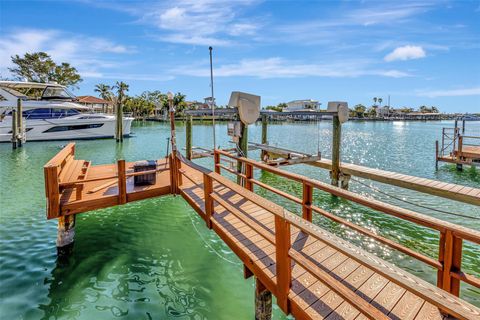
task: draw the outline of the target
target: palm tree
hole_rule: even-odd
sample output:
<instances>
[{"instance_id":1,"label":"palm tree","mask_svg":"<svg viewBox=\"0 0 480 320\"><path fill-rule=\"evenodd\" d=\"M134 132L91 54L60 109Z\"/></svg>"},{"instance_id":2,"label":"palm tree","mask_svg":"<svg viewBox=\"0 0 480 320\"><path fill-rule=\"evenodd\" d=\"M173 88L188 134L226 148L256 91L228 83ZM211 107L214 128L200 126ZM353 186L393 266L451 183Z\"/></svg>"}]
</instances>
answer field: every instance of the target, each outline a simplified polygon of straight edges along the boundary
<instances>
[{"instance_id":1,"label":"palm tree","mask_svg":"<svg viewBox=\"0 0 480 320\"><path fill-rule=\"evenodd\" d=\"M108 86L110 85L102 84L96 84L95 87L94 91L99 93L99 95L102 99L110 101L112 100L112 87Z\"/></svg>"},{"instance_id":2,"label":"palm tree","mask_svg":"<svg viewBox=\"0 0 480 320\"><path fill-rule=\"evenodd\" d=\"M382 98L378 98L378 102L380 106L381 105L383 100Z\"/></svg>"},{"instance_id":3,"label":"palm tree","mask_svg":"<svg viewBox=\"0 0 480 320\"><path fill-rule=\"evenodd\" d=\"M374 101L374 105L376 105L378 98L376 97L374 97L373 100Z\"/></svg>"}]
</instances>

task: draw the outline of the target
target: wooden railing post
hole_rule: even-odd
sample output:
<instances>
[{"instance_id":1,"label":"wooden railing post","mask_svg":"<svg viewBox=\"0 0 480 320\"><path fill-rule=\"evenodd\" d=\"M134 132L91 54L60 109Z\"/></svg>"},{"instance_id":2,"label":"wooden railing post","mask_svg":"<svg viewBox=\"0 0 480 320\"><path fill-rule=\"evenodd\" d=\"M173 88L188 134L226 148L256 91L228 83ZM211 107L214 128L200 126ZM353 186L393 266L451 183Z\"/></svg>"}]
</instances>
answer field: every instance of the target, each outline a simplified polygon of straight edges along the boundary
<instances>
[{"instance_id":1,"label":"wooden railing post","mask_svg":"<svg viewBox=\"0 0 480 320\"><path fill-rule=\"evenodd\" d=\"M290 225L283 217L276 215L275 218L275 236L276 258L276 267L277 289L277 303L283 312L289 315L290 311L288 300L288 296L291 285L291 259L289 255L289 251L291 247L291 240Z\"/></svg>"},{"instance_id":2,"label":"wooden railing post","mask_svg":"<svg viewBox=\"0 0 480 320\"><path fill-rule=\"evenodd\" d=\"M44 172L46 184L47 208L47 218L49 219L57 217L60 215L60 195L58 177L58 166L50 166L44 168Z\"/></svg>"},{"instance_id":3,"label":"wooden railing post","mask_svg":"<svg viewBox=\"0 0 480 320\"><path fill-rule=\"evenodd\" d=\"M205 174L203 175L204 187L205 209L205 218L207 227L210 229L212 228L212 223L211 219L213 214L213 209L214 205L213 200L211 196L211 194L213 191L213 181L212 179L209 175Z\"/></svg>"},{"instance_id":4,"label":"wooden railing post","mask_svg":"<svg viewBox=\"0 0 480 320\"><path fill-rule=\"evenodd\" d=\"M180 187L183 183L183 179L182 175L180 171L181 167L181 160L177 157L175 157L176 161L176 182L177 180L176 189L178 195L180 192Z\"/></svg>"},{"instance_id":5,"label":"wooden railing post","mask_svg":"<svg viewBox=\"0 0 480 320\"><path fill-rule=\"evenodd\" d=\"M214 150L214 161L215 167L214 169L216 173L221 174L221 169L218 165L220 164L220 155L217 150Z\"/></svg>"},{"instance_id":6,"label":"wooden railing post","mask_svg":"<svg viewBox=\"0 0 480 320\"><path fill-rule=\"evenodd\" d=\"M303 219L308 220L306 221L312 222L312 210L311 208L313 196L313 187L304 181L303 184L303 190L302 211L302 215Z\"/></svg>"},{"instance_id":7,"label":"wooden railing post","mask_svg":"<svg viewBox=\"0 0 480 320\"><path fill-rule=\"evenodd\" d=\"M456 278L451 275L452 272L458 272L461 270L462 250L463 240L455 236L451 230L447 230L444 237L444 241L443 266L443 271L442 280L436 283L440 282L442 289L449 292L454 295L459 296L460 286L460 280Z\"/></svg>"},{"instance_id":8,"label":"wooden railing post","mask_svg":"<svg viewBox=\"0 0 480 320\"><path fill-rule=\"evenodd\" d=\"M118 160L117 163L117 168L118 174L117 172L118 178L118 203L121 204L125 204L127 201L126 179L126 175L125 160Z\"/></svg>"},{"instance_id":9,"label":"wooden railing post","mask_svg":"<svg viewBox=\"0 0 480 320\"><path fill-rule=\"evenodd\" d=\"M253 184L251 181L252 178L253 180L253 165L249 163L245 163L246 166L245 171L245 177L246 175L244 187L248 190L251 191L253 191Z\"/></svg>"}]
</instances>

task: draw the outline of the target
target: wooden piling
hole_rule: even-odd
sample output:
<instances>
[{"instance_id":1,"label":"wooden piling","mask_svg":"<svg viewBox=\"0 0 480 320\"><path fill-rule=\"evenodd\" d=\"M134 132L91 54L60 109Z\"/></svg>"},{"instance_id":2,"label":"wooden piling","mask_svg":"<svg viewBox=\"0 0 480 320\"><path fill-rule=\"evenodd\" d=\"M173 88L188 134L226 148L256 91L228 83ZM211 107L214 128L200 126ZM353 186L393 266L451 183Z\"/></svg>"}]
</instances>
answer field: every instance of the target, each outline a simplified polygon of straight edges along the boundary
<instances>
[{"instance_id":1,"label":"wooden piling","mask_svg":"<svg viewBox=\"0 0 480 320\"><path fill-rule=\"evenodd\" d=\"M123 106L122 102L123 98L123 94L120 92L118 99L117 105L116 120L116 141L119 142L123 142Z\"/></svg>"},{"instance_id":2,"label":"wooden piling","mask_svg":"<svg viewBox=\"0 0 480 320\"><path fill-rule=\"evenodd\" d=\"M435 166L436 170L438 170L438 166L439 152L439 142L440 141L436 140L435 145Z\"/></svg>"},{"instance_id":3,"label":"wooden piling","mask_svg":"<svg viewBox=\"0 0 480 320\"><path fill-rule=\"evenodd\" d=\"M17 122L17 111L13 109L11 114L12 116L12 135L11 139L12 145L12 149L16 149L18 146L18 141L17 137L18 133Z\"/></svg>"},{"instance_id":4,"label":"wooden piling","mask_svg":"<svg viewBox=\"0 0 480 320\"><path fill-rule=\"evenodd\" d=\"M69 254L73 247L75 235L75 215L70 215L66 216L60 216L58 219L57 240L56 241L57 253L59 257L65 256Z\"/></svg>"},{"instance_id":5,"label":"wooden piling","mask_svg":"<svg viewBox=\"0 0 480 320\"><path fill-rule=\"evenodd\" d=\"M237 154L240 156L243 157L248 157L248 125L247 125L242 122L241 123L241 136L239 140L239 148L242 152ZM237 172L241 173L242 171L242 164L239 160L237 163ZM243 179L239 176L237 178L237 183L244 185L246 185L244 181L242 182Z\"/></svg>"},{"instance_id":6,"label":"wooden piling","mask_svg":"<svg viewBox=\"0 0 480 320\"><path fill-rule=\"evenodd\" d=\"M255 320L272 320L272 293L266 289L266 287L262 284L258 278L255 278Z\"/></svg>"},{"instance_id":7,"label":"wooden piling","mask_svg":"<svg viewBox=\"0 0 480 320\"><path fill-rule=\"evenodd\" d=\"M16 116L17 124L17 143L18 147L22 147L23 139L24 128L23 127L23 108L22 101L21 99L17 99L17 118Z\"/></svg>"},{"instance_id":8,"label":"wooden piling","mask_svg":"<svg viewBox=\"0 0 480 320\"><path fill-rule=\"evenodd\" d=\"M262 144L266 144L268 143L267 136L268 131L267 115L263 114L262 117L262 133L261 142ZM261 152L261 160L263 161L265 157L267 151L263 150Z\"/></svg>"},{"instance_id":9,"label":"wooden piling","mask_svg":"<svg viewBox=\"0 0 480 320\"><path fill-rule=\"evenodd\" d=\"M193 120L192 119L192 115L188 115L187 117L186 128L186 156L188 160L191 160L192 158L192 124Z\"/></svg>"},{"instance_id":10,"label":"wooden piling","mask_svg":"<svg viewBox=\"0 0 480 320\"><path fill-rule=\"evenodd\" d=\"M331 180L331 184L338 187L340 175L340 155L341 133L341 126L338 115L334 115L332 120L333 124L332 143L332 161Z\"/></svg>"}]
</instances>

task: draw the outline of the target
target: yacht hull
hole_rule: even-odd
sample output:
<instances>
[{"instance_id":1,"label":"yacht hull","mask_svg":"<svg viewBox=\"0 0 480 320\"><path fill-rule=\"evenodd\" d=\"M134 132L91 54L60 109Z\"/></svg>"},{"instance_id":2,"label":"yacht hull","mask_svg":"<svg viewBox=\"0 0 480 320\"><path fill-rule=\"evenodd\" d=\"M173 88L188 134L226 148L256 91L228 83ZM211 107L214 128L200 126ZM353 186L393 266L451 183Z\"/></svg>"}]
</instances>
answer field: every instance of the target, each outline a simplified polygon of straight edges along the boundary
<instances>
[{"instance_id":1,"label":"yacht hull","mask_svg":"<svg viewBox=\"0 0 480 320\"><path fill-rule=\"evenodd\" d=\"M115 134L116 119L112 116L104 117L92 117L88 119L83 119L76 117L70 117L58 119L50 119L26 120L25 129L26 141L66 140L106 138L113 138ZM11 142L11 117L6 117L0 124L0 142ZM123 118L123 128L124 136L130 135L131 131L131 124L134 118Z\"/></svg>"}]
</instances>

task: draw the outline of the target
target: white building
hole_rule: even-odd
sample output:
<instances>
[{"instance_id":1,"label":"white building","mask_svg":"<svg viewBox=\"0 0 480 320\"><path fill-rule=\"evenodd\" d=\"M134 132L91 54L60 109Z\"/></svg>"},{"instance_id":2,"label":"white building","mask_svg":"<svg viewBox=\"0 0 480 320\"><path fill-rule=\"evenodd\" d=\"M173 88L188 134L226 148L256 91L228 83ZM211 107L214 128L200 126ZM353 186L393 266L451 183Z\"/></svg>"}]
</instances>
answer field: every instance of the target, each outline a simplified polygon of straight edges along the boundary
<instances>
[{"instance_id":1,"label":"white building","mask_svg":"<svg viewBox=\"0 0 480 320\"><path fill-rule=\"evenodd\" d=\"M376 116L380 118L387 117L390 115L390 110L389 106L384 106L382 107L378 107L376 111Z\"/></svg>"},{"instance_id":2,"label":"white building","mask_svg":"<svg viewBox=\"0 0 480 320\"><path fill-rule=\"evenodd\" d=\"M303 100L294 100L287 103L287 107L283 111L289 112L293 111L314 110L318 110L320 105L318 101L310 99L307 99Z\"/></svg>"}]
</instances>

